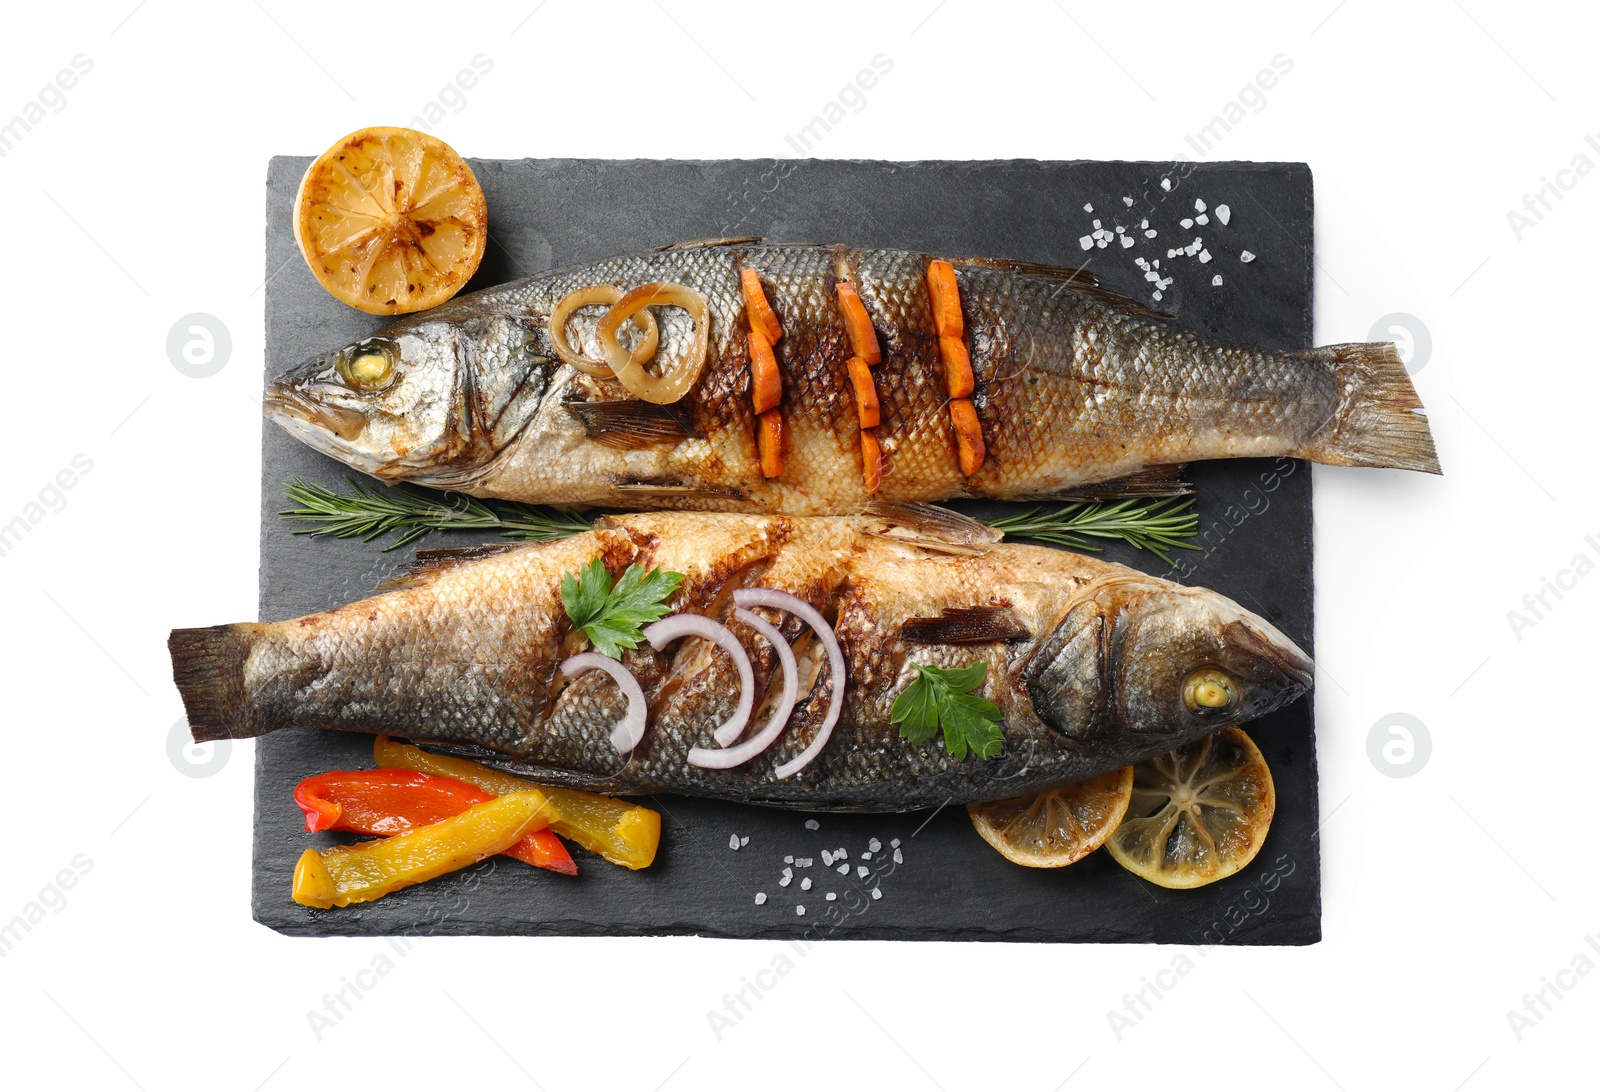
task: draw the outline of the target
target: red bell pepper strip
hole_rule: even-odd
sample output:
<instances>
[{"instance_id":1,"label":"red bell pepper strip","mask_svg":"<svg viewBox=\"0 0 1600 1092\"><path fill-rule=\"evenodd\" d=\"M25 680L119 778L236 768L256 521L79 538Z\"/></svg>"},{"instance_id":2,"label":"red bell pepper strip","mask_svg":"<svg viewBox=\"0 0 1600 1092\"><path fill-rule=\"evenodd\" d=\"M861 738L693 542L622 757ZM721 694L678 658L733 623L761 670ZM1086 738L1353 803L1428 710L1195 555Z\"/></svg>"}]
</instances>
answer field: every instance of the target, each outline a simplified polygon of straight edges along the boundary
<instances>
[{"instance_id":1,"label":"red bell pepper strip","mask_svg":"<svg viewBox=\"0 0 1600 1092\"><path fill-rule=\"evenodd\" d=\"M377 769L360 771L331 771L302 780L295 788L294 800L304 813L307 831L331 830L390 836L398 835L461 813L495 796L463 781L408 770ZM530 833L505 853L530 865L569 875L577 875L577 867L565 845L547 828Z\"/></svg>"}]
</instances>

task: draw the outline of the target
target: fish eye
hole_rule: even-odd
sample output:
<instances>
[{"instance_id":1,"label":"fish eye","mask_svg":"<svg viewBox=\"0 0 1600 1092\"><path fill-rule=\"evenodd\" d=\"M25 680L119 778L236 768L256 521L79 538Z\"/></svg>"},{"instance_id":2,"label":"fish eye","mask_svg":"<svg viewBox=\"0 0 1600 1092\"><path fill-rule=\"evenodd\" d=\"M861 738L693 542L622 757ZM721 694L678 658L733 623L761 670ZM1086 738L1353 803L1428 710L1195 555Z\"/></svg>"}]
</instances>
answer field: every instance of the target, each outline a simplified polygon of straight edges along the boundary
<instances>
[{"instance_id":1,"label":"fish eye","mask_svg":"<svg viewBox=\"0 0 1600 1092\"><path fill-rule=\"evenodd\" d=\"M1225 714L1236 707L1239 698L1237 686L1232 678L1224 672L1214 667L1206 667L1191 672L1183 684L1182 693L1184 704L1190 712L1203 717Z\"/></svg>"},{"instance_id":2,"label":"fish eye","mask_svg":"<svg viewBox=\"0 0 1600 1092\"><path fill-rule=\"evenodd\" d=\"M374 339L369 339L352 347L341 354L337 367L342 378L353 389L367 393L376 393L388 387L395 376L394 351L387 343Z\"/></svg>"}]
</instances>

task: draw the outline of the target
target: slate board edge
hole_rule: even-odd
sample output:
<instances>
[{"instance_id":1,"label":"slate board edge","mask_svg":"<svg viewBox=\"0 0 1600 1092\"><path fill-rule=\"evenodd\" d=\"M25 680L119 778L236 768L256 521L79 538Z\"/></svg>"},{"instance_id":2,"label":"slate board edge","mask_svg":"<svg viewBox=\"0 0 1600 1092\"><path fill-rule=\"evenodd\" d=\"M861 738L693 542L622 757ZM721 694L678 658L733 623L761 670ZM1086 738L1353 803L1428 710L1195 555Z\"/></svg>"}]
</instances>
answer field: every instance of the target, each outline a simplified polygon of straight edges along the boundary
<instances>
[{"instance_id":1,"label":"slate board edge","mask_svg":"<svg viewBox=\"0 0 1600 1092\"><path fill-rule=\"evenodd\" d=\"M632 936L693 936L734 939L796 939L806 933L803 923L791 921L779 927L731 933L689 922L642 928L562 919L534 923L496 919L452 918L424 930L401 930L367 927L353 915L345 917L328 914L301 923L283 920L281 912L261 906L252 889L253 918L275 931L294 936L415 935ZM1033 929L939 928L858 927L834 932L828 939L966 941L977 940L1034 943L1181 943L1184 937L1108 931L1068 938ZM1314 836L1307 847L1313 883L1309 911L1275 916L1231 943L1280 946L1318 943L1321 939L1320 850ZM1147 169L1153 176L1175 172L1178 166L1164 161L1014 160L927 160L905 161L861 160L810 161L869 167L1027 168L1085 166L1115 166ZM711 165L766 164L776 160L651 160L529 159L485 161L485 165L512 165L535 162L555 167L570 164L611 166L642 165ZM1306 186L1306 222L1312 225L1314 197L1310 167L1304 163L1223 161L1202 165L1208 170L1258 171L1303 174ZM1303 319L1307 346L1313 325L1314 264L1308 252L1314 240L1308 230ZM272 231L271 173L284 168L302 169L311 157L273 156L269 164L267 228ZM1309 755L1313 817L1316 791L1315 714L1310 717L1311 746ZM257 776L253 803L258 814L265 804L266 786ZM261 596L265 598L265 554L257 560ZM1303 529L1308 565L1313 545L1310 520ZM262 528L263 541L274 531L268 522ZM1305 486L1309 505L1311 482L1307 471ZM270 328L269 305L264 310L264 325ZM263 420L264 439L274 428ZM1315 603L1307 600L1308 618ZM268 279L279 270L267 269ZM271 488L263 477L263 490Z\"/></svg>"}]
</instances>

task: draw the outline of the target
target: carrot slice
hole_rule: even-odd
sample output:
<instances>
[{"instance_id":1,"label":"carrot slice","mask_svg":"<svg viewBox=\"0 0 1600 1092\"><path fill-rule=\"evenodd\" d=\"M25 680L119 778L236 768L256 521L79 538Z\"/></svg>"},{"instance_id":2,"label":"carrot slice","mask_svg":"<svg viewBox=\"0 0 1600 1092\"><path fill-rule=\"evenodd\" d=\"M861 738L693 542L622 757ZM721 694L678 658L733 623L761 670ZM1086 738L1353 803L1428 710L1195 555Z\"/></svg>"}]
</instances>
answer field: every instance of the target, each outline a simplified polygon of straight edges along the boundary
<instances>
[{"instance_id":1,"label":"carrot slice","mask_svg":"<svg viewBox=\"0 0 1600 1092\"><path fill-rule=\"evenodd\" d=\"M880 421L880 407L874 380L868 365L860 356L852 356L846 363L854 389L858 411L860 427L865 429L877 426Z\"/></svg>"},{"instance_id":2,"label":"carrot slice","mask_svg":"<svg viewBox=\"0 0 1600 1092\"><path fill-rule=\"evenodd\" d=\"M758 418L757 440L762 473L765 478L777 478L783 471L783 423L779 410L769 410L760 414Z\"/></svg>"},{"instance_id":3,"label":"carrot slice","mask_svg":"<svg viewBox=\"0 0 1600 1092\"><path fill-rule=\"evenodd\" d=\"M751 389L754 412L762 414L776 407L781 397L781 376L771 346L763 332L753 328L746 337L749 349L752 383Z\"/></svg>"},{"instance_id":4,"label":"carrot slice","mask_svg":"<svg viewBox=\"0 0 1600 1092\"><path fill-rule=\"evenodd\" d=\"M952 265L947 261L936 260L929 263L926 279L929 291L935 329L940 338L949 337L960 338L965 334L958 289Z\"/></svg>"},{"instance_id":5,"label":"carrot slice","mask_svg":"<svg viewBox=\"0 0 1600 1092\"><path fill-rule=\"evenodd\" d=\"M862 458L864 487L869 494L877 492L881 486L882 472L882 456L881 447L874 433L869 429L862 429L860 436Z\"/></svg>"},{"instance_id":6,"label":"carrot slice","mask_svg":"<svg viewBox=\"0 0 1600 1092\"><path fill-rule=\"evenodd\" d=\"M856 289L848 283L841 281L836 286L838 302L854 355L861 357L868 365L877 365L882 358L874 328Z\"/></svg>"},{"instance_id":7,"label":"carrot slice","mask_svg":"<svg viewBox=\"0 0 1600 1092\"><path fill-rule=\"evenodd\" d=\"M973 403L968 399L954 399L949 404L951 417L957 441L959 461L962 474L970 477L980 469L986 455L986 446L983 438L981 425Z\"/></svg>"},{"instance_id":8,"label":"carrot slice","mask_svg":"<svg viewBox=\"0 0 1600 1092\"><path fill-rule=\"evenodd\" d=\"M758 273L754 269L746 268L740 272L741 284L751 331L759 330L765 335L769 345L775 345L783 336L783 329L766 298Z\"/></svg>"},{"instance_id":9,"label":"carrot slice","mask_svg":"<svg viewBox=\"0 0 1600 1092\"><path fill-rule=\"evenodd\" d=\"M948 395L953 398L967 398L974 392L974 377L967 348L959 336L940 336L940 351L943 358Z\"/></svg>"}]
</instances>

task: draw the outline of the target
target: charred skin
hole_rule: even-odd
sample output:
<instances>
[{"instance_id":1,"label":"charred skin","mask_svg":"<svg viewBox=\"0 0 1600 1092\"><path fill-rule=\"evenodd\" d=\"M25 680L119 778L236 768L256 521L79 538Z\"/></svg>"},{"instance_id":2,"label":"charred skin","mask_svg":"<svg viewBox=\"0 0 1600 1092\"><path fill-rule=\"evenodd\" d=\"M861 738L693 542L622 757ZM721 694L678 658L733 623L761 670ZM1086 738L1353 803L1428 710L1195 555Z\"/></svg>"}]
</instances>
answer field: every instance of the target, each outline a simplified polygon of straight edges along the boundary
<instances>
[{"instance_id":1,"label":"charred skin","mask_svg":"<svg viewBox=\"0 0 1600 1092\"><path fill-rule=\"evenodd\" d=\"M960 474L925 279L929 255L839 247L724 245L623 256L481 292L393 325L382 335L407 347L395 392L359 397L325 384L329 360L314 360L272 385L267 411L313 447L380 477L535 503L819 514L860 512L865 502L857 418L846 363L851 353L834 293L841 271L848 272L873 320L885 358L873 371L883 415L877 434L885 456L880 502L933 501L962 497L1043 498L1161 466L1201 459L1288 455L1328 462L1438 471L1425 418L1392 345L1338 346L1302 351L1265 350L1207 341L1078 280L1070 282L1039 268L958 259L955 264L988 459L971 478ZM704 295L710 309L709 361L692 392L664 413L676 435L640 435L606 427L592 406L631 400L615 380L591 378L556 361L547 324L555 304L577 288L604 283L626 289L653 281L682 283ZM787 433L785 469L776 480L760 476L739 270L754 268L786 333L775 349L783 379L781 411ZM661 307L658 361L680 359L694 329L685 311ZM597 359L600 307L575 311L566 328L573 347ZM375 423L353 435L351 422L365 413Z\"/></svg>"},{"instance_id":2,"label":"charred skin","mask_svg":"<svg viewBox=\"0 0 1600 1092\"><path fill-rule=\"evenodd\" d=\"M1001 544L978 556L940 555L879 534L868 520L660 514L608 518L591 533L443 566L417 576L414 585L301 619L174 632L171 642L175 674L196 738L246 737L305 725L485 748L483 755L542 782L623 794L672 792L807 809L899 810L1020 795L1118 767L1290 702L1310 685L1310 660L1271 626L1221 597L1063 551ZM735 587L758 586L789 590L832 619L847 662L846 701L833 735L812 764L787 780L773 770L805 749L822 723L833 685L814 637L791 615L762 610L795 645L802 697L782 737L766 754L728 771L688 766L690 748L716 746L711 735L736 706L739 680L727 655L691 638L657 652L646 645L623 656L650 700L649 728L638 749L619 756L609 734L626 707L615 685L600 672L563 680L559 662L584 647L559 601L559 579L598 555L615 574L633 562L686 574L672 608L711 615L729 625L751 656L757 679L756 725L765 722L761 699L778 670L772 649L732 615ZM953 760L938 739L913 747L888 720L894 699L914 677L914 663L962 666L977 659L990 665L982 693L1004 712L1005 751L1001 758ZM904 622L974 605L1001 609L1001 640L958 644L915 643L901 634ZM1179 697L1188 673L1207 665L1226 670L1239 686L1239 702L1220 716L1195 716Z\"/></svg>"}]
</instances>

